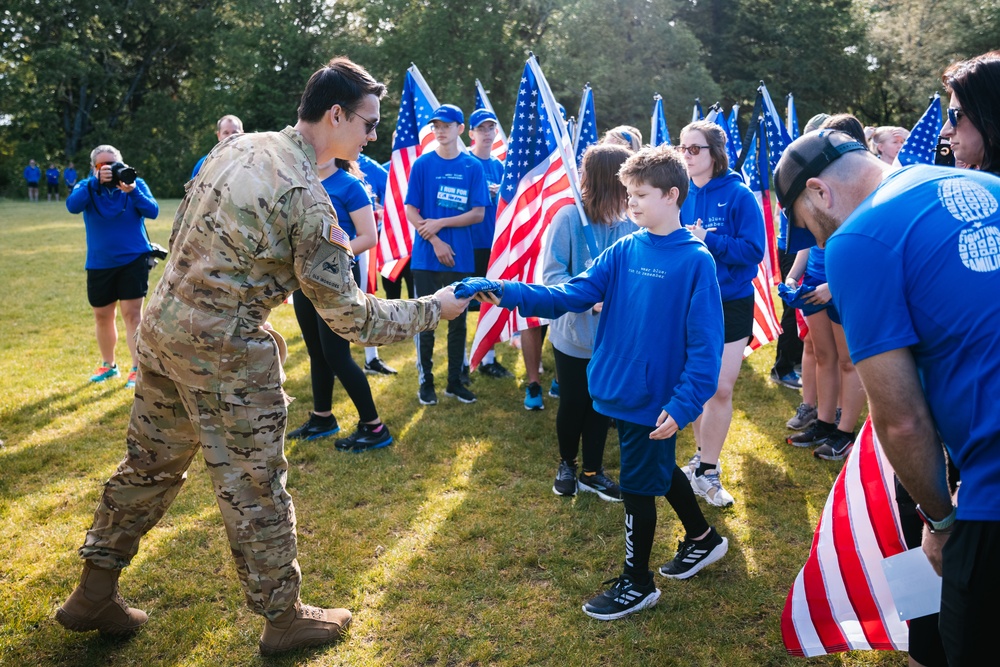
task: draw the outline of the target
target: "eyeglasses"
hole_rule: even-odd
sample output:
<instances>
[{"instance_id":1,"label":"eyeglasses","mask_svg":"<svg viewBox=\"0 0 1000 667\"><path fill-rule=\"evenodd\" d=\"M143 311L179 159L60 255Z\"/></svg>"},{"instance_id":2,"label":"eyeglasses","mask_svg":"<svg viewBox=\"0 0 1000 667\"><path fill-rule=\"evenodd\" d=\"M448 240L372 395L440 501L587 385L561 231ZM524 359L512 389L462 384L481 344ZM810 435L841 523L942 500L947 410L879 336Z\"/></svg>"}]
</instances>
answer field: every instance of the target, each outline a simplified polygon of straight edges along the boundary
<instances>
[{"instance_id":1,"label":"eyeglasses","mask_svg":"<svg viewBox=\"0 0 1000 667\"><path fill-rule=\"evenodd\" d=\"M352 110L346 112L362 119L365 123L365 128L366 134L371 134L375 129L380 122L380 118L374 119L376 120L371 120L363 116Z\"/></svg>"},{"instance_id":2,"label":"eyeglasses","mask_svg":"<svg viewBox=\"0 0 1000 667\"><path fill-rule=\"evenodd\" d=\"M710 146L706 145L693 145L687 146L683 145L675 146L675 150L682 154L687 153L694 157L699 155L702 149L710 149Z\"/></svg>"},{"instance_id":3,"label":"eyeglasses","mask_svg":"<svg viewBox=\"0 0 1000 667\"><path fill-rule=\"evenodd\" d=\"M947 107L947 115L949 122L953 128L957 126L962 117L966 114L959 108Z\"/></svg>"}]
</instances>

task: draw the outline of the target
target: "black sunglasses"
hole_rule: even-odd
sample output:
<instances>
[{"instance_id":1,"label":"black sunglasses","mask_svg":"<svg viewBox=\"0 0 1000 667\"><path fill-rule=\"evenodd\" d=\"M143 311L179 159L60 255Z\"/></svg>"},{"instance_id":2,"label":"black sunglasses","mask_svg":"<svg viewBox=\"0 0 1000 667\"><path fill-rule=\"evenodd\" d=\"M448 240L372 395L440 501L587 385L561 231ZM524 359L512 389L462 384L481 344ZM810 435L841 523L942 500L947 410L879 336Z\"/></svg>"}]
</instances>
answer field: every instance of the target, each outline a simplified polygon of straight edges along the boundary
<instances>
[{"instance_id":1,"label":"black sunglasses","mask_svg":"<svg viewBox=\"0 0 1000 667\"><path fill-rule=\"evenodd\" d=\"M371 134L375 129L380 122L380 118L374 119L376 120L371 120L363 116L352 110L346 110L348 114L357 116L365 122L365 126L366 134Z\"/></svg>"}]
</instances>

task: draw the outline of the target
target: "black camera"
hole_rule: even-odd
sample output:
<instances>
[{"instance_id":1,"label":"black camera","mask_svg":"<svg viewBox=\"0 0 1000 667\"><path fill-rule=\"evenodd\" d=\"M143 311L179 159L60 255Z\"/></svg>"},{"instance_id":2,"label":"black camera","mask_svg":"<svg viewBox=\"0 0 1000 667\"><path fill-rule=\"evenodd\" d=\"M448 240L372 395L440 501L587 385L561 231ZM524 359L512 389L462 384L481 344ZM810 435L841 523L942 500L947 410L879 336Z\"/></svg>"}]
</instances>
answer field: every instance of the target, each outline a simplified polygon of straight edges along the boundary
<instances>
[{"instance_id":1,"label":"black camera","mask_svg":"<svg viewBox=\"0 0 1000 667\"><path fill-rule=\"evenodd\" d=\"M949 140L942 138L940 138L935 150L934 164L937 165L955 167L955 157Z\"/></svg>"},{"instance_id":2,"label":"black camera","mask_svg":"<svg viewBox=\"0 0 1000 667\"><path fill-rule=\"evenodd\" d=\"M150 242L150 250L147 256L147 262L150 269L154 268L158 263L159 260L165 260L168 255L167 249L156 243Z\"/></svg>"},{"instance_id":3,"label":"black camera","mask_svg":"<svg viewBox=\"0 0 1000 667\"><path fill-rule=\"evenodd\" d=\"M135 169L119 161L110 164L111 176L110 187L116 187L120 184L130 185L134 184L137 176Z\"/></svg>"}]
</instances>

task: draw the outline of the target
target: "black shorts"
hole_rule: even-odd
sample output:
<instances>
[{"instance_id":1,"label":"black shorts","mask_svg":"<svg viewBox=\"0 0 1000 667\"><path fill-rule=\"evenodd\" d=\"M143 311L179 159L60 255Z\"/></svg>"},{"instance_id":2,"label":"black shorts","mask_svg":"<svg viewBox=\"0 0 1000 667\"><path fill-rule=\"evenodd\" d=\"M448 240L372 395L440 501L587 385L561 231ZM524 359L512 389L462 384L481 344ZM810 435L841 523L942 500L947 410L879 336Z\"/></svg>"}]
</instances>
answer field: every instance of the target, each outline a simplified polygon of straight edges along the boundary
<instances>
[{"instance_id":1,"label":"black shorts","mask_svg":"<svg viewBox=\"0 0 1000 667\"><path fill-rule=\"evenodd\" d=\"M474 269L473 276L480 277L486 277L491 252L491 248L476 248L474 251Z\"/></svg>"},{"instance_id":2,"label":"black shorts","mask_svg":"<svg viewBox=\"0 0 1000 667\"><path fill-rule=\"evenodd\" d=\"M995 639L992 634L996 627L996 602L1000 594L1000 570L996 567L1000 559L1000 521L958 521L943 550L943 573L941 607L939 625L942 642L950 665L987 664L983 657L995 653Z\"/></svg>"},{"instance_id":3,"label":"black shorts","mask_svg":"<svg viewBox=\"0 0 1000 667\"><path fill-rule=\"evenodd\" d=\"M59 186L58 183L48 183L48 193L51 194L58 194L59 190Z\"/></svg>"},{"instance_id":4,"label":"black shorts","mask_svg":"<svg viewBox=\"0 0 1000 667\"><path fill-rule=\"evenodd\" d=\"M729 301L723 302L724 328L724 342L729 343L739 341L752 335L753 331L754 297L750 296Z\"/></svg>"},{"instance_id":5,"label":"black shorts","mask_svg":"<svg viewBox=\"0 0 1000 667\"><path fill-rule=\"evenodd\" d=\"M27 187L37 189L38 187L38 182L29 182L31 181L27 182Z\"/></svg>"},{"instance_id":6,"label":"black shorts","mask_svg":"<svg viewBox=\"0 0 1000 667\"><path fill-rule=\"evenodd\" d=\"M148 281L149 271L148 256L144 254L128 264L123 266L109 269L87 269L87 285L88 299L91 306L97 308L103 307L121 300L129 300L142 298L146 296L148 289Z\"/></svg>"}]
</instances>

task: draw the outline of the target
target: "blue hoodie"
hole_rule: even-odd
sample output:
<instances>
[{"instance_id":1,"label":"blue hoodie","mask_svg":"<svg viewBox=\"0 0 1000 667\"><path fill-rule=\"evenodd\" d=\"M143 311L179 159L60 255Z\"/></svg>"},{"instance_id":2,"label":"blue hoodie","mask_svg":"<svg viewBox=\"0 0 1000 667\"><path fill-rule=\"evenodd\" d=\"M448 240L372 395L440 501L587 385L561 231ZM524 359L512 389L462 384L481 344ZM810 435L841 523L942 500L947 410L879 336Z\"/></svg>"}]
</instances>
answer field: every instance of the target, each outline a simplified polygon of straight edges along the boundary
<instances>
[{"instance_id":1,"label":"blue hoodie","mask_svg":"<svg viewBox=\"0 0 1000 667\"><path fill-rule=\"evenodd\" d=\"M564 283L553 287L505 281L500 307L518 308L522 316L554 318L568 312L584 312L600 301L604 303L596 337L594 353L588 367L589 388L596 410L604 415L653 428L663 409L683 428L700 416L704 404L716 391L723 348L723 315L714 263L707 249L687 230L682 228L665 236L654 235L643 229L623 238L602 253L587 270Z\"/></svg>"},{"instance_id":2,"label":"blue hoodie","mask_svg":"<svg viewBox=\"0 0 1000 667\"><path fill-rule=\"evenodd\" d=\"M151 251L144 224L144 218L156 219L160 208L143 179L137 177L134 190L129 193L99 183L96 177L90 177L81 181L66 198L66 206L69 213L77 214L82 212L85 225L87 246L86 269L106 269L124 266Z\"/></svg>"},{"instance_id":3,"label":"blue hoodie","mask_svg":"<svg viewBox=\"0 0 1000 667\"><path fill-rule=\"evenodd\" d=\"M730 171L712 179L700 188L691 183L688 195L681 209L681 221L683 225L693 225L701 218L703 228L716 230L707 233L704 240L716 263L721 296L723 303L753 295L752 281L756 277L758 264L763 260L765 251L765 230L762 212L755 196L735 172Z\"/></svg>"}]
</instances>

